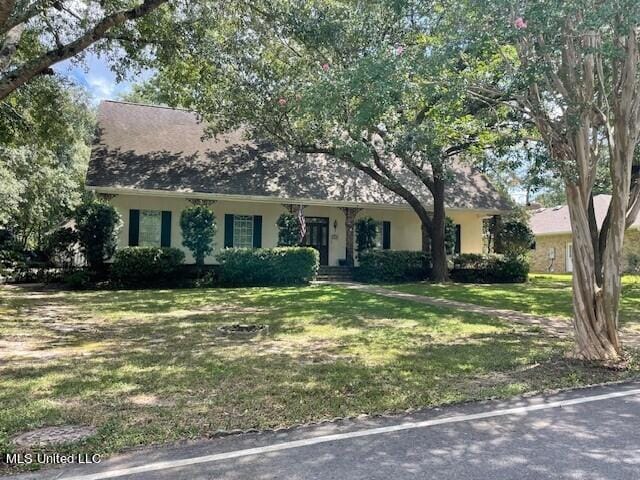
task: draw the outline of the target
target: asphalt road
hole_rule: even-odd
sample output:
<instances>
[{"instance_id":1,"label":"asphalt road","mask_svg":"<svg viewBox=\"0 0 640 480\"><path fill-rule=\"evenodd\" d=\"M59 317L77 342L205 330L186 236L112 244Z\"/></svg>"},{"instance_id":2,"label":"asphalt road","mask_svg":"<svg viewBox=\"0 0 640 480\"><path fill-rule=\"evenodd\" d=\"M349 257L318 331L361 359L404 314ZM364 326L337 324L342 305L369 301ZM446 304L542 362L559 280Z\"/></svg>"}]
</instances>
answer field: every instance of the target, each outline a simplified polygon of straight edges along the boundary
<instances>
[{"instance_id":1,"label":"asphalt road","mask_svg":"<svg viewBox=\"0 0 640 480\"><path fill-rule=\"evenodd\" d=\"M329 479L396 480L421 479L536 479L604 479L609 480L640 479L640 382L580 390L541 397L474 403L440 409L431 409L409 415L333 423L276 433L247 434L169 447L141 450L107 460L98 465L48 469L35 474L7 477L16 480L57 479L96 480L104 478L159 480Z\"/></svg>"}]
</instances>

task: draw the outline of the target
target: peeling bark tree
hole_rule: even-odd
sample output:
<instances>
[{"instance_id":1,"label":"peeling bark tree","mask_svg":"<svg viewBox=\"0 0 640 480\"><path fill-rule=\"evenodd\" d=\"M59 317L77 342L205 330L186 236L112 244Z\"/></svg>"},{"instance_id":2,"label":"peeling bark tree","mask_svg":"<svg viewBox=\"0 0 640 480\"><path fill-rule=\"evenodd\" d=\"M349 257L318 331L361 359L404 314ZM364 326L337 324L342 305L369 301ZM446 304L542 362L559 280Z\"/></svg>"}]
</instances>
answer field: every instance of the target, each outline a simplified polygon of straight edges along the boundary
<instances>
[{"instance_id":1,"label":"peeling bark tree","mask_svg":"<svg viewBox=\"0 0 640 480\"><path fill-rule=\"evenodd\" d=\"M99 40L107 38L112 31L130 21L137 20L153 11L169 0L144 0L141 4L125 10L118 9L119 1L112 6L107 2L97 3L91 7L83 8L79 2L65 1L37 0L29 1L1 0L0 5L0 100L4 99L12 92L38 75L50 72L50 67L59 62L76 56ZM41 48L35 49L28 43L33 41L34 35L40 39ZM103 17L97 18L92 16L96 9L104 9ZM109 12L110 7L116 8L114 12ZM31 55L34 50L39 53ZM31 31L32 35L25 35Z\"/></svg>"},{"instance_id":2,"label":"peeling bark tree","mask_svg":"<svg viewBox=\"0 0 640 480\"><path fill-rule=\"evenodd\" d=\"M529 5L526 15L512 17L512 29L517 32L516 48L521 67L529 73L528 88L518 99L519 105L535 123L550 153L553 167L564 179L572 229L575 356L582 359L615 361L619 359L622 351L618 333L618 307L621 290L621 260L625 229L630 224L640 208L640 187L636 173L632 175L632 165L640 131L640 103L638 71L638 16L625 14L634 9L624 1L605 2L578 1L562 4L562 15L550 16L562 23L550 31L548 24L536 26L536 18L542 18L545 6L540 1ZM593 190L598 163L604 157L607 161L613 187L611 203L602 226L597 226L593 206ZM601 148L607 149L607 155L601 155Z\"/></svg>"}]
</instances>

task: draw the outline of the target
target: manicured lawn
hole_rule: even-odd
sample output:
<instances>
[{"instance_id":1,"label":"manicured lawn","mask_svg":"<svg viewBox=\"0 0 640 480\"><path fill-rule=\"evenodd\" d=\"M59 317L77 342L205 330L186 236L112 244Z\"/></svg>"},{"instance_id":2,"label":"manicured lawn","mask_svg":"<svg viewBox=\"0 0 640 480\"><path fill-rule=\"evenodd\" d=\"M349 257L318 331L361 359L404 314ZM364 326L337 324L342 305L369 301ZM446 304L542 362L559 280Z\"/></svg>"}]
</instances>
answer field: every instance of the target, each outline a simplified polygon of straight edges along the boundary
<instances>
[{"instance_id":1,"label":"manicured lawn","mask_svg":"<svg viewBox=\"0 0 640 480\"><path fill-rule=\"evenodd\" d=\"M494 284L490 285L468 284L440 284L418 283L395 285L388 286L393 290L422 295L444 298L474 304L513 310L547 316L554 316L572 318L572 296L571 275L565 275L531 274L529 283L521 284ZM620 319L622 324L632 328L640 328L640 275L625 275L623 279L623 291L621 301Z\"/></svg>"},{"instance_id":2,"label":"manicured lawn","mask_svg":"<svg viewBox=\"0 0 640 480\"><path fill-rule=\"evenodd\" d=\"M44 426L74 424L95 425L99 432L82 446L82 451L109 453L133 446L209 436L220 430L278 427L341 416L388 412L467 400L508 396L525 392L626 378L636 373L635 361L628 371L618 372L564 360L571 342L547 337L535 329L506 324L484 316L460 313L329 286L282 288L68 292L36 291L9 286L0 290L0 451L15 451L8 440L17 433ZM217 329L222 323L253 322L269 324L270 334L246 340L221 336ZM78 445L68 445L55 451L78 451Z\"/></svg>"}]
</instances>

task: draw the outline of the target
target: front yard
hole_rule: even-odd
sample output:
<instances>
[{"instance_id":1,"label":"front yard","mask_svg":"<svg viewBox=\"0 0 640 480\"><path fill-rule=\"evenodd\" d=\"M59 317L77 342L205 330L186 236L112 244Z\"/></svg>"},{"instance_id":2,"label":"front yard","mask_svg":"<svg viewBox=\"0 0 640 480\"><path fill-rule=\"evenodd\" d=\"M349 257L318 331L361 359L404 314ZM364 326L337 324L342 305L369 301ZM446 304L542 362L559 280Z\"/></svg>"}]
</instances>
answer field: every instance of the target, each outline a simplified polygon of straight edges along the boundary
<instances>
[{"instance_id":1,"label":"front yard","mask_svg":"<svg viewBox=\"0 0 640 480\"><path fill-rule=\"evenodd\" d=\"M220 430L273 428L343 416L384 413L467 400L509 396L520 393L627 378L636 373L636 361L624 372L564 360L571 342L549 337L536 329L502 322L485 316L446 310L327 285L295 288L59 292L2 286L0 297L0 451L15 451L9 440L16 434L43 426L76 424L97 426L97 434L83 444L82 451L108 453L139 445L210 436ZM223 336L217 327L232 323L260 323L269 325L269 334L247 339ZM77 451L78 445L70 444L55 451ZM410 288L441 288L421 285Z\"/></svg>"},{"instance_id":2,"label":"front yard","mask_svg":"<svg viewBox=\"0 0 640 480\"><path fill-rule=\"evenodd\" d=\"M493 284L489 285L473 284L433 284L424 282L405 284L389 285L390 289L407 293L447 299L468 303L546 316L563 317L570 319L572 315L572 295L571 276L564 274L530 274L528 283L518 284ZM640 331L640 275L625 275L623 279L623 291L620 306L620 325Z\"/></svg>"}]
</instances>

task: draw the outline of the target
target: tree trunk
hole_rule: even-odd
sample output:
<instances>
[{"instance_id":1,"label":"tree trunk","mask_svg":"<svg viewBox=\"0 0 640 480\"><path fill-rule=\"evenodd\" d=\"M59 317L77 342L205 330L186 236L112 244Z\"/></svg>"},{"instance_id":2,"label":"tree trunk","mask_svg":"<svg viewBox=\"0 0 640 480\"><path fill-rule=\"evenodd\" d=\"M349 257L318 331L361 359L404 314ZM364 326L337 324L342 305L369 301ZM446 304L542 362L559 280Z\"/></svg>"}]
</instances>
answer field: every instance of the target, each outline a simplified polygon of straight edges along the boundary
<instances>
[{"instance_id":1,"label":"tree trunk","mask_svg":"<svg viewBox=\"0 0 640 480\"><path fill-rule=\"evenodd\" d=\"M589 205L590 199L584 200L577 185L567 185L566 190L572 230L573 260L573 298L575 337L575 357L586 360L618 360L621 352L621 347L618 336L616 322L611 322L612 318L617 318L617 302L615 307L609 302L605 302L605 289L613 287L610 285L598 286L598 276L596 270L596 258L589 219Z\"/></svg>"},{"instance_id":2,"label":"tree trunk","mask_svg":"<svg viewBox=\"0 0 640 480\"><path fill-rule=\"evenodd\" d=\"M432 279L436 282L445 282L448 278L445 233L445 223L446 215L444 201L444 180L435 177L433 192L434 208L432 225L431 238Z\"/></svg>"}]
</instances>

